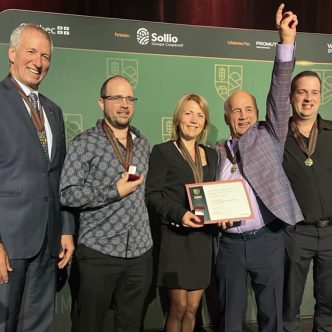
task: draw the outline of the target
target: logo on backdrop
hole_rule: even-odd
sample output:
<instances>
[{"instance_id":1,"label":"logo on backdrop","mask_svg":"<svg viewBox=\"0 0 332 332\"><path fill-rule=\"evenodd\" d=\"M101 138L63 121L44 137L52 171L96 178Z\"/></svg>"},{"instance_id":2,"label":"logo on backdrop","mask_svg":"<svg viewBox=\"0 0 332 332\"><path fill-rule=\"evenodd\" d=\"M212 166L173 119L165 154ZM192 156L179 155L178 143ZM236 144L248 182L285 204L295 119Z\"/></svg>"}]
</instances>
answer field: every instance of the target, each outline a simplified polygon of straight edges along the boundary
<instances>
[{"instance_id":1,"label":"logo on backdrop","mask_svg":"<svg viewBox=\"0 0 332 332\"><path fill-rule=\"evenodd\" d=\"M148 30L144 28L141 28L137 30L137 42L141 45L146 45L148 44L150 39L150 35Z\"/></svg>"},{"instance_id":2,"label":"logo on backdrop","mask_svg":"<svg viewBox=\"0 0 332 332\"><path fill-rule=\"evenodd\" d=\"M318 69L313 69L313 71L317 72L320 78L322 83L321 102L322 105L327 104L332 98L332 70Z\"/></svg>"},{"instance_id":3,"label":"logo on backdrop","mask_svg":"<svg viewBox=\"0 0 332 332\"><path fill-rule=\"evenodd\" d=\"M146 28L139 28L136 33L138 43L143 46L147 45L159 47L177 47L181 48L183 47L183 43L179 43L179 38L173 34L169 33L158 34L154 32L150 33Z\"/></svg>"},{"instance_id":4,"label":"logo on backdrop","mask_svg":"<svg viewBox=\"0 0 332 332\"><path fill-rule=\"evenodd\" d=\"M70 35L70 28L67 26L57 26L57 34L60 35Z\"/></svg>"},{"instance_id":5,"label":"logo on backdrop","mask_svg":"<svg viewBox=\"0 0 332 332\"><path fill-rule=\"evenodd\" d=\"M61 25L51 27L47 26L44 26L40 24L38 24L36 25L42 28L47 32L52 35L58 35L69 36L70 34L70 27L68 26L59 26ZM24 25L24 23L21 23L21 25Z\"/></svg>"},{"instance_id":6,"label":"logo on backdrop","mask_svg":"<svg viewBox=\"0 0 332 332\"><path fill-rule=\"evenodd\" d=\"M83 119L81 114L64 114L65 130L66 138L67 142L69 142L76 136L83 131L83 123L82 119Z\"/></svg>"},{"instance_id":7,"label":"logo on backdrop","mask_svg":"<svg viewBox=\"0 0 332 332\"><path fill-rule=\"evenodd\" d=\"M328 54L332 53L332 43L327 43L327 52Z\"/></svg>"},{"instance_id":8,"label":"logo on backdrop","mask_svg":"<svg viewBox=\"0 0 332 332\"><path fill-rule=\"evenodd\" d=\"M215 64L214 76L215 87L218 94L224 101L235 91L242 89L243 75L243 66L227 65Z\"/></svg>"},{"instance_id":9,"label":"logo on backdrop","mask_svg":"<svg viewBox=\"0 0 332 332\"><path fill-rule=\"evenodd\" d=\"M256 41L255 45L256 49L269 49L267 50L274 48L272 47L276 47L277 43L278 42L264 41Z\"/></svg>"},{"instance_id":10,"label":"logo on backdrop","mask_svg":"<svg viewBox=\"0 0 332 332\"><path fill-rule=\"evenodd\" d=\"M107 58L107 77L111 76L120 75L125 77L129 80L135 90L138 82L138 60L134 59L129 59L111 58Z\"/></svg>"},{"instance_id":11,"label":"logo on backdrop","mask_svg":"<svg viewBox=\"0 0 332 332\"><path fill-rule=\"evenodd\" d=\"M165 142L171 139L173 123L172 117L162 117L162 141Z\"/></svg>"}]
</instances>

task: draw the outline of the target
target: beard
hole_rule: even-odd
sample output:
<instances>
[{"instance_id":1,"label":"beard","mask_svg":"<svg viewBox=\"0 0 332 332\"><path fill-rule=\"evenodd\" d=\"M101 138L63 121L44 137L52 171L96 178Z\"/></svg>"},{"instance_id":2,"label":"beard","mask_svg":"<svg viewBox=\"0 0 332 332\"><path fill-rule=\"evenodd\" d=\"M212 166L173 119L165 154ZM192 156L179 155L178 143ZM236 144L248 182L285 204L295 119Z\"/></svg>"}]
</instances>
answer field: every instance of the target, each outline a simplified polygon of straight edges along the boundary
<instances>
[{"instance_id":1,"label":"beard","mask_svg":"<svg viewBox=\"0 0 332 332\"><path fill-rule=\"evenodd\" d=\"M119 121L115 118L112 117L104 111L104 117L111 126L117 129L124 129L128 128L133 117L133 113L126 121Z\"/></svg>"}]
</instances>

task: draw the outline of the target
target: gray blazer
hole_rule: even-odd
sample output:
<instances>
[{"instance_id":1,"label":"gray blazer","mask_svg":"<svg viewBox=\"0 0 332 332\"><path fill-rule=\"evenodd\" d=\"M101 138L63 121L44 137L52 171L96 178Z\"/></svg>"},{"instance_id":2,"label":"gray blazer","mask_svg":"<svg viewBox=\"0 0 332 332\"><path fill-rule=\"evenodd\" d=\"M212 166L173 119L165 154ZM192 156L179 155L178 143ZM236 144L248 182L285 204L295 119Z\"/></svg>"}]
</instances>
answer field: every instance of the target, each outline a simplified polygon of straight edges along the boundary
<instances>
[{"instance_id":1,"label":"gray blazer","mask_svg":"<svg viewBox=\"0 0 332 332\"><path fill-rule=\"evenodd\" d=\"M261 121L252 126L239 140L239 149L243 166L243 170L244 176L265 205L277 218L292 225L304 219L294 195L287 177L282 166L284 146L288 130L288 121L290 113L290 105L289 96L291 77L294 65L294 61L286 62L278 62L276 59L273 70L271 86L267 100L266 121ZM216 147L219 157L219 169L217 174L220 176L220 170L222 170L226 159L226 152L223 144L218 144Z\"/></svg>"},{"instance_id":2,"label":"gray blazer","mask_svg":"<svg viewBox=\"0 0 332 332\"><path fill-rule=\"evenodd\" d=\"M47 232L51 254L56 257L60 250L60 234L72 234L74 230L74 220L72 215L61 211L59 196L59 185L60 175L65 155L65 140L64 127L61 109L49 99L40 94L40 100L46 113L53 135L51 162L48 164L31 118L20 95L12 82L9 78L5 78L0 84L0 202L0 240L4 245L10 258L28 258L37 254L41 247Z\"/></svg>"}]
</instances>

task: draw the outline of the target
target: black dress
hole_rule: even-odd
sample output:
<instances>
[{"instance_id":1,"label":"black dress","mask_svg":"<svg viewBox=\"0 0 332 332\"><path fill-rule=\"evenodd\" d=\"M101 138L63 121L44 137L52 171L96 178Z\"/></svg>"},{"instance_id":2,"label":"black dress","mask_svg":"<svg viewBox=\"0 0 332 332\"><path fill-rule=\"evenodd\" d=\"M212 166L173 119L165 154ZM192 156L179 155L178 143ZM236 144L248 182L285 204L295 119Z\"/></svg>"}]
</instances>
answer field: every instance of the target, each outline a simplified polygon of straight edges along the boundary
<instances>
[{"instance_id":1,"label":"black dress","mask_svg":"<svg viewBox=\"0 0 332 332\"><path fill-rule=\"evenodd\" d=\"M208 225L197 229L178 227L174 224L181 225L183 215L190 210L185 188L185 184L194 183L194 177L191 168L176 147L172 141L153 146L146 183L146 202L149 209L159 216L162 223L157 285L168 288L192 290L206 288L210 281L210 276L212 256L212 240L213 234L216 229L216 225ZM214 150L205 146L201 146L205 151L207 165L203 167L203 182L213 181L215 177L218 156Z\"/></svg>"}]
</instances>

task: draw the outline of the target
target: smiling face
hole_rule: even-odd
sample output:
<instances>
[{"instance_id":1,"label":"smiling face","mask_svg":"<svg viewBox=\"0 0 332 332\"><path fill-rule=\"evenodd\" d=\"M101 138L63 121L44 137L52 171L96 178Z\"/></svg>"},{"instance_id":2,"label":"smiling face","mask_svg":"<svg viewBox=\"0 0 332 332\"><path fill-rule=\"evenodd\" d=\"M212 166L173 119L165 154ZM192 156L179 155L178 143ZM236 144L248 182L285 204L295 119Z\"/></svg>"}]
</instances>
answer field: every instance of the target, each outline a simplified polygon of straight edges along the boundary
<instances>
[{"instance_id":1,"label":"smiling face","mask_svg":"<svg viewBox=\"0 0 332 332\"><path fill-rule=\"evenodd\" d=\"M186 140L195 140L202 132L205 126L206 120L205 114L198 104L193 100L189 100L184 103L182 114L181 112L178 126L179 130L180 137Z\"/></svg>"},{"instance_id":2,"label":"smiling face","mask_svg":"<svg viewBox=\"0 0 332 332\"><path fill-rule=\"evenodd\" d=\"M119 100L111 100L100 98L99 100L99 104L101 108L104 112L105 119L110 126L116 129L124 129L128 127L132 118L134 114L134 106L133 102L129 102L126 98L123 98ZM129 96L134 96L133 88L129 82L123 78L117 77L108 81L106 88L105 95L108 96L121 96L125 97Z\"/></svg>"},{"instance_id":3,"label":"smiling face","mask_svg":"<svg viewBox=\"0 0 332 332\"><path fill-rule=\"evenodd\" d=\"M230 96L226 102L225 109L225 116L224 114L226 124L229 126L232 138L238 139L254 124L258 121L258 113L256 104L253 97L245 91L239 91Z\"/></svg>"},{"instance_id":4,"label":"smiling face","mask_svg":"<svg viewBox=\"0 0 332 332\"><path fill-rule=\"evenodd\" d=\"M293 116L295 120L306 120L314 121L316 119L321 99L321 95L320 91L322 87L318 78L313 76L304 76L295 81L294 89L290 96L293 112Z\"/></svg>"},{"instance_id":5,"label":"smiling face","mask_svg":"<svg viewBox=\"0 0 332 332\"><path fill-rule=\"evenodd\" d=\"M22 31L18 45L10 47L8 52L10 63L10 72L17 80L33 90L37 90L39 85L49 70L51 57L51 50L52 48L50 42L43 33L36 29L30 28Z\"/></svg>"}]
</instances>

